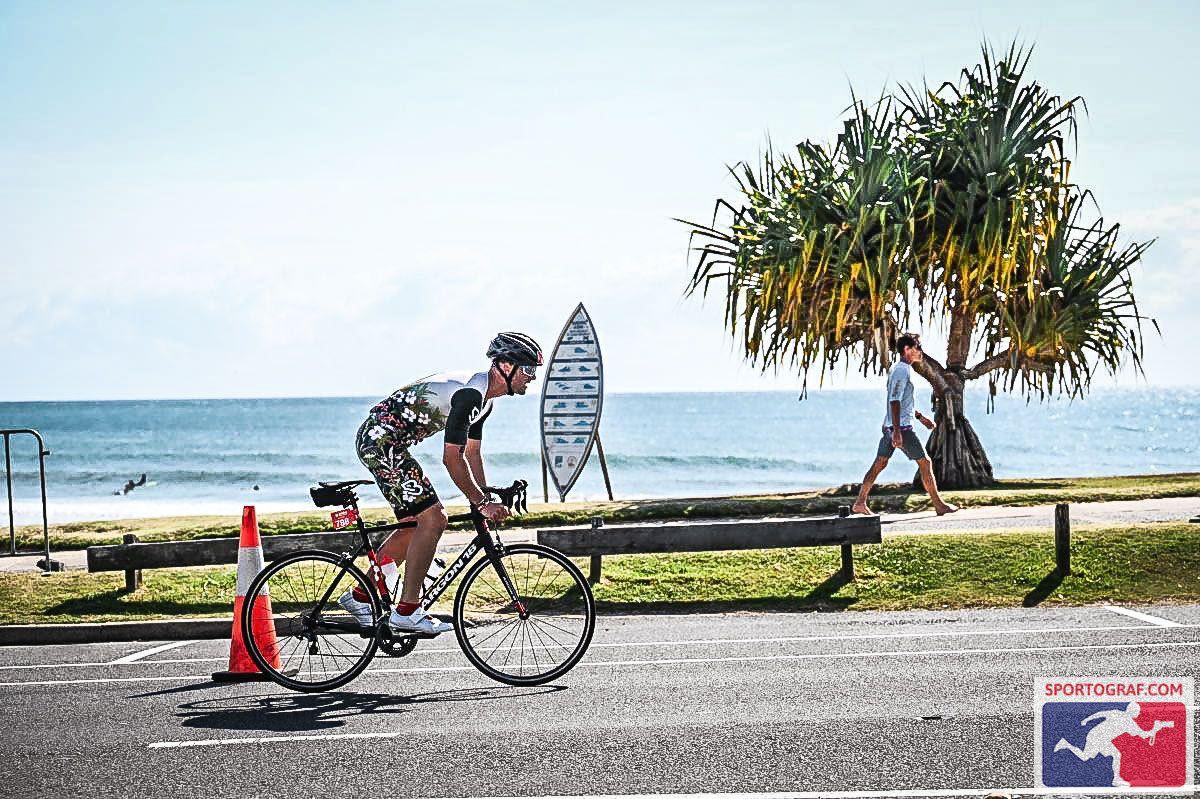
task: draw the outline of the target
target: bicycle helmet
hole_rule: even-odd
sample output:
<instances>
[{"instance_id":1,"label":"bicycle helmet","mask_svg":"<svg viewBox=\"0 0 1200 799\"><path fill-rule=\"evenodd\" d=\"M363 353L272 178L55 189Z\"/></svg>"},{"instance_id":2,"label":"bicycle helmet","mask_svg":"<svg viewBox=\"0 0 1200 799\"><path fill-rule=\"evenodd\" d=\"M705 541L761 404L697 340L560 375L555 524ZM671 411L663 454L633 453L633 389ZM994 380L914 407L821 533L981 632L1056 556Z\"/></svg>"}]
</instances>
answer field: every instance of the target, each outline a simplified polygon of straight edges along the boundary
<instances>
[{"instance_id":1,"label":"bicycle helmet","mask_svg":"<svg viewBox=\"0 0 1200 799\"><path fill-rule=\"evenodd\" d=\"M519 366L538 366L543 364L542 350L534 339L524 334L513 332L501 332L490 343L486 355L493 360L504 360Z\"/></svg>"},{"instance_id":2,"label":"bicycle helmet","mask_svg":"<svg viewBox=\"0 0 1200 799\"><path fill-rule=\"evenodd\" d=\"M535 367L543 364L543 357L541 348L533 338L524 334L515 332L500 332L491 342L486 353L506 381L508 395L513 395L512 378L518 367ZM513 365L507 372L498 366L497 361L504 361Z\"/></svg>"}]
</instances>

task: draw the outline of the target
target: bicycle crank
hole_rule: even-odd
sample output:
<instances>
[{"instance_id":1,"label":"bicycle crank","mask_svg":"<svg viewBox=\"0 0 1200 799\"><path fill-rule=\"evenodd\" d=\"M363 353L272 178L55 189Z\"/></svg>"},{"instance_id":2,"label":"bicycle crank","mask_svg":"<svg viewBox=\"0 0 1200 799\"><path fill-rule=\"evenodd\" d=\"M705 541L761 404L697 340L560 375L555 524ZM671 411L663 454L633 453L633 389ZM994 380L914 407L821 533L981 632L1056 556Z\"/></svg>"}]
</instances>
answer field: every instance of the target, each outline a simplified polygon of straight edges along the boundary
<instances>
[{"instance_id":1,"label":"bicycle crank","mask_svg":"<svg viewBox=\"0 0 1200 799\"><path fill-rule=\"evenodd\" d=\"M411 653L417 644L418 636L399 634L392 630L385 618L378 623L376 630L376 636L380 650L391 657L402 657Z\"/></svg>"}]
</instances>

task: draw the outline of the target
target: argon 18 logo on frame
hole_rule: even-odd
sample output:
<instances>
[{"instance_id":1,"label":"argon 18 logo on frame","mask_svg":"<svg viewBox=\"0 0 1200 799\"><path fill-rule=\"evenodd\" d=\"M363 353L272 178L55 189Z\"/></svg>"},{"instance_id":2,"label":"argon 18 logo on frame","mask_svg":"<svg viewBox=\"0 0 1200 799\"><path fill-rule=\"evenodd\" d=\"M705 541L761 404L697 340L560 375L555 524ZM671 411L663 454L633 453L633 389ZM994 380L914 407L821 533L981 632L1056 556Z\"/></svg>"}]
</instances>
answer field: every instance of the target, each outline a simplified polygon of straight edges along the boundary
<instances>
[{"instance_id":1,"label":"argon 18 logo on frame","mask_svg":"<svg viewBox=\"0 0 1200 799\"><path fill-rule=\"evenodd\" d=\"M1194 685L1191 677L1060 677L1040 679L1036 685L1035 708L1035 771L1038 788L1119 788L1123 790L1177 788L1193 788L1194 734L1190 708L1194 706Z\"/></svg>"}]
</instances>

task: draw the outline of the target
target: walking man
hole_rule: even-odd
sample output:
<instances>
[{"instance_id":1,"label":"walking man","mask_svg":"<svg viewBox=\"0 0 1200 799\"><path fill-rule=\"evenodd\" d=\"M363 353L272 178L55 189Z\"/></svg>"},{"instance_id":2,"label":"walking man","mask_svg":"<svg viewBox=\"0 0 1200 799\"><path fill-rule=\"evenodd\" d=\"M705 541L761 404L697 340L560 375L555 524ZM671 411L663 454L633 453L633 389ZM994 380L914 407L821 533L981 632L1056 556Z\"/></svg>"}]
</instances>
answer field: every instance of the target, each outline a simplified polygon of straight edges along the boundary
<instances>
[{"instance_id":1,"label":"walking man","mask_svg":"<svg viewBox=\"0 0 1200 799\"><path fill-rule=\"evenodd\" d=\"M921 361L923 355L918 334L906 333L898 338L896 343L899 359L889 370L887 385L887 401L882 433L875 460L864 477L860 491L851 511L856 514L874 515L867 504L867 499L877 477L886 467L895 449L901 449L909 459L917 463L922 482L939 516L958 511L957 506L944 502L938 492L930 461L920 440L913 429L913 417L931 431L936 424L914 408L914 389L911 377L911 364Z\"/></svg>"}]
</instances>

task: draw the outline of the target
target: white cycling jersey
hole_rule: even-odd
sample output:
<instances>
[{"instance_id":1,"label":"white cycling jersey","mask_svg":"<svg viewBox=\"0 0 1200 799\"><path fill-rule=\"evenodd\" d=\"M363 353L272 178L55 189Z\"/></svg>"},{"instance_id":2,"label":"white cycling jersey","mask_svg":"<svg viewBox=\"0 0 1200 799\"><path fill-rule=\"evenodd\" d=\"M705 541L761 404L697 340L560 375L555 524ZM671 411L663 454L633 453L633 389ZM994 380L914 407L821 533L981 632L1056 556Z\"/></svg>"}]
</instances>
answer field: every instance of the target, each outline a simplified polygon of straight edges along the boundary
<instances>
[{"instance_id":1,"label":"white cycling jersey","mask_svg":"<svg viewBox=\"0 0 1200 799\"><path fill-rule=\"evenodd\" d=\"M374 440L385 438L411 446L445 429L445 443L464 445L468 438L478 440L482 438L482 427L492 408L492 399L485 399L489 381L488 372L464 373L435 374L422 378L399 389L371 409L368 419L374 425L364 425L365 433Z\"/></svg>"}]
</instances>

